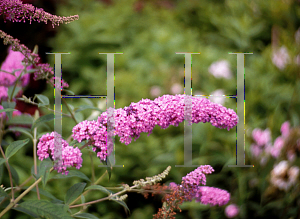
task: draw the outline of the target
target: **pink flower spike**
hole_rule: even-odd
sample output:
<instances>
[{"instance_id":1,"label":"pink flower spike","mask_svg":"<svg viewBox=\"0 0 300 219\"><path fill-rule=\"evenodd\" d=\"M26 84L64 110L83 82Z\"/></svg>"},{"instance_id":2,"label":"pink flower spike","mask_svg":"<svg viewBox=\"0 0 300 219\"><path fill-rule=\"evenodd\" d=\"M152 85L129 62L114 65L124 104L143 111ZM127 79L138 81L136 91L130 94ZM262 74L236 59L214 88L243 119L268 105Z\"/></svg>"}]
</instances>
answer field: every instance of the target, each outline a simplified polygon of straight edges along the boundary
<instances>
[{"instance_id":1,"label":"pink flower spike","mask_svg":"<svg viewBox=\"0 0 300 219\"><path fill-rule=\"evenodd\" d=\"M230 199L230 194L225 190L224 190L217 188L205 186L200 186L197 194L196 197L195 201L206 205L209 204L210 206L214 206L218 205L220 206L224 205L228 203Z\"/></svg>"},{"instance_id":2,"label":"pink flower spike","mask_svg":"<svg viewBox=\"0 0 300 219\"><path fill-rule=\"evenodd\" d=\"M201 184L206 185L206 174L210 174L215 171L214 170L210 165L202 165L195 170L191 172L184 177L183 176L182 181L185 183L183 184L191 185L189 186L197 185L197 186Z\"/></svg>"}]
</instances>

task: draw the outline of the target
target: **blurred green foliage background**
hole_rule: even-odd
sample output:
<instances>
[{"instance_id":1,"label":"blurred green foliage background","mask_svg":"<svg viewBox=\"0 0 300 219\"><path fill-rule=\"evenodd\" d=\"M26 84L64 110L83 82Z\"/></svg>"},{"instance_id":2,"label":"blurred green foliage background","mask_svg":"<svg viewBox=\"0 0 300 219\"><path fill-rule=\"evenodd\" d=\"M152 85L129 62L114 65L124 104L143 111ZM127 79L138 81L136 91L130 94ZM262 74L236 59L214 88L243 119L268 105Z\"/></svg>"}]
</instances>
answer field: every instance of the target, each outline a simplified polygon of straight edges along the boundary
<instances>
[{"instance_id":1,"label":"blurred green foliage background","mask_svg":"<svg viewBox=\"0 0 300 219\"><path fill-rule=\"evenodd\" d=\"M160 90L159 96L171 93L172 86L177 83L181 85L183 95L184 79L184 56L174 52L200 52L201 54L192 56L192 95L199 94L208 95L218 89L223 89L226 95L236 95L236 55L229 55L228 52L253 52L253 55L245 55L245 98L246 164L257 165L253 168L228 168L228 164L235 164L236 130L219 129L208 124L193 124L193 165L210 164L216 171L207 177L207 185L225 189L231 193L231 202L241 207L240 218L286 218L272 211L273 207L261 205L260 195L264 187L249 188L249 180L256 176L263 180L270 173L260 166L250 155L251 133L254 128L270 128L273 139L280 135L280 125L288 119L293 126L299 126L300 106L300 62L295 63L294 59L300 52L300 44L296 42L295 34L300 25L300 1L292 0L237 1L231 0L189 0L185 1L129 0L98 1L94 0L66 0L58 2L56 14L62 16L78 14L80 20L57 27L57 35L48 42L48 46L52 48L51 52L70 52L70 55L62 55L62 65L63 77L70 85L69 89L78 95L106 95L106 55L99 55L98 52L122 52L124 55L115 55L115 108L122 108L145 98L153 99L158 96L151 95L151 87L158 86ZM171 172L164 182L181 182L181 178L194 169L174 167L183 164L183 155L184 123L176 127L172 126L164 130L157 126L148 138L146 133L141 134L140 138L127 146L116 137L115 149L116 165L125 165L113 169L111 180L106 177L100 185L113 187L123 182L131 185L133 181L161 173L169 165L173 166ZM131 212L130 219L151 218L162 204L159 196L145 198L140 194L130 193L126 201ZM177 214L175 218L225 218L224 211L225 207L210 207L193 202L181 205L183 212ZM121 205L107 201L90 206L86 211L104 219L127 218ZM65 191L72 185L83 180L78 178L68 178L60 180L51 180L45 189L59 199L63 199ZM28 177L29 170L33 164L31 155L25 151L11 161L19 174L20 182ZM228 60L233 75L232 79L216 78L207 71L212 63L221 60ZM281 46L285 46L292 61L283 69L277 68L272 61L272 53ZM105 111L105 100L86 98L66 101L76 107L82 104L99 105ZM67 139L76 124L71 118L63 118L63 138ZM91 160L88 152L84 150L82 172L91 178ZM93 163L97 179L105 170L97 157L93 154ZM236 110L236 99L227 97L223 106ZM87 119L93 110L87 110L76 114L76 118L80 121ZM43 94L49 97L54 106L53 89L49 85ZM95 192L86 196L87 201L104 197L102 193ZM50 130L41 127L39 132L52 132L53 124L49 122ZM54 56L48 55L48 63L54 66ZM241 117L239 125L244 124ZM283 210L284 206L275 206ZM9 182L5 178L2 183ZM24 216L18 216L18 218L28 218ZM37 196L31 193L32 198Z\"/></svg>"}]
</instances>

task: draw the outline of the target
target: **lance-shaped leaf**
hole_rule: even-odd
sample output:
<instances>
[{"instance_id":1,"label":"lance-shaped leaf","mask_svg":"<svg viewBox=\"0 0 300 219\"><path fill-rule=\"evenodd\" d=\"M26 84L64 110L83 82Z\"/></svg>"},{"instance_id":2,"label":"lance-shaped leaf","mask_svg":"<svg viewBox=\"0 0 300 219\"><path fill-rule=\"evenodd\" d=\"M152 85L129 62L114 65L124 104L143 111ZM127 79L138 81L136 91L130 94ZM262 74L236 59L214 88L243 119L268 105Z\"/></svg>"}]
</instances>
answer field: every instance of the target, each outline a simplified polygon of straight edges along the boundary
<instances>
[{"instance_id":1,"label":"lance-shaped leaf","mask_svg":"<svg viewBox=\"0 0 300 219\"><path fill-rule=\"evenodd\" d=\"M9 109L2 109L1 108L0 113L5 112L9 112L18 111L15 109L7 108Z\"/></svg>"},{"instance_id":2,"label":"lance-shaped leaf","mask_svg":"<svg viewBox=\"0 0 300 219\"><path fill-rule=\"evenodd\" d=\"M32 116L28 115L19 115L21 116L16 116L11 119L6 123L9 125L32 125L33 121L33 120Z\"/></svg>"},{"instance_id":3,"label":"lance-shaped leaf","mask_svg":"<svg viewBox=\"0 0 300 219\"><path fill-rule=\"evenodd\" d=\"M14 88L14 84L12 87L11 85L8 89L8 97L10 98L12 94ZM14 98L18 93L21 89L21 87L15 87L15 89L12 97Z\"/></svg>"},{"instance_id":4,"label":"lance-shaped leaf","mask_svg":"<svg viewBox=\"0 0 300 219\"><path fill-rule=\"evenodd\" d=\"M30 132L31 130L27 128L19 127L10 127L12 128L8 128L7 131L18 132L20 132L26 135L32 139L33 139L33 137L31 133Z\"/></svg>"},{"instance_id":5,"label":"lance-shaped leaf","mask_svg":"<svg viewBox=\"0 0 300 219\"><path fill-rule=\"evenodd\" d=\"M29 139L24 139L26 140L20 140L12 142L7 148L5 154L6 158L8 159L12 156L19 150L29 142Z\"/></svg>"},{"instance_id":6,"label":"lance-shaped leaf","mask_svg":"<svg viewBox=\"0 0 300 219\"><path fill-rule=\"evenodd\" d=\"M43 123L54 120L54 114L50 113L52 114L48 114L43 116L39 118L35 121L34 121L32 125L32 129L42 124Z\"/></svg>"},{"instance_id":7,"label":"lance-shaped leaf","mask_svg":"<svg viewBox=\"0 0 300 219\"><path fill-rule=\"evenodd\" d=\"M33 214L37 215L41 217L52 219L72 219L72 218L68 213L64 212L62 208L57 205L45 200L28 200L30 201L26 201L19 204L18 207L25 209Z\"/></svg>"},{"instance_id":8,"label":"lance-shaped leaf","mask_svg":"<svg viewBox=\"0 0 300 219\"><path fill-rule=\"evenodd\" d=\"M3 101L2 104L3 108L6 109L14 109L16 105L16 102L9 102ZM10 121L12 118L12 111L9 111L6 113Z\"/></svg>"},{"instance_id":9,"label":"lance-shaped leaf","mask_svg":"<svg viewBox=\"0 0 300 219\"><path fill-rule=\"evenodd\" d=\"M75 112L79 112L87 109L91 109L96 110L102 112L104 112L102 110L96 107L87 105L82 105L77 108L75 108Z\"/></svg>"},{"instance_id":10,"label":"lance-shaped leaf","mask_svg":"<svg viewBox=\"0 0 300 219\"><path fill-rule=\"evenodd\" d=\"M36 94L35 96L40 102L38 105L38 107L42 106L46 106L49 105L49 98L45 96L40 94Z\"/></svg>"},{"instance_id":11,"label":"lance-shaped leaf","mask_svg":"<svg viewBox=\"0 0 300 219\"><path fill-rule=\"evenodd\" d=\"M9 197L7 193L4 191L2 187L0 187L0 203L5 197Z\"/></svg>"},{"instance_id":12,"label":"lance-shaped leaf","mask_svg":"<svg viewBox=\"0 0 300 219\"><path fill-rule=\"evenodd\" d=\"M4 163L5 163L6 160L4 158L0 158L0 166Z\"/></svg>"},{"instance_id":13,"label":"lance-shaped leaf","mask_svg":"<svg viewBox=\"0 0 300 219\"><path fill-rule=\"evenodd\" d=\"M130 214L130 211L127 205L124 201L115 199L116 198L111 198L113 199L109 199L116 202L123 206L125 211L127 212L125 213L129 212Z\"/></svg>"},{"instance_id":14,"label":"lance-shaped leaf","mask_svg":"<svg viewBox=\"0 0 300 219\"><path fill-rule=\"evenodd\" d=\"M69 205L72 202L79 196L80 196L86 185L86 183L78 183L74 185L69 189L68 190L65 196L65 204Z\"/></svg>"},{"instance_id":15,"label":"lance-shaped leaf","mask_svg":"<svg viewBox=\"0 0 300 219\"><path fill-rule=\"evenodd\" d=\"M50 193L47 191L40 188L39 187L39 192L41 195L45 195L44 196L49 198L55 201L62 203L62 201L58 199ZM36 192L36 187L35 187L31 189L32 192ZM25 189L29 188L29 186L23 186L25 187L21 187Z\"/></svg>"},{"instance_id":16,"label":"lance-shaped leaf","mask_svg":"<svg viewBox=\"0 0 300 219\"><path fill-rule=\"evenodd\" d=\"M111 191L102 186L98 185L93 185L88 187L84 190L98 190L104 192L109 195L112 194L113 194L115 193Z\"/></svg>"},{"instance_id":17,"label":"lance-shaped leaf","mask_svg":"<svg viewBox=\"0 0 300 219\"><path fill-rule=\"evenodd\" d=\"M86 175L81 172L77 170L69 170L69 171L68 175L58 174L51 178L54 179L59 179L73 177L78 177L82 179L86 180L90 182L90 180Z\"/></svg>"},{"instance_id":18,"label":"lance-shaped leaf","mask_svg":"<svg viewBox=\"0 0 300 219\"><path fill-rule=\"evenodd\" d=\"M53 165L51 160L50 162L50 158L49 160L44 160L40 163L39 170L39 177L42 177L43 186L45 189L45 186L49 178L50 170L50 169Z\"/></svg>"}]
</instances>

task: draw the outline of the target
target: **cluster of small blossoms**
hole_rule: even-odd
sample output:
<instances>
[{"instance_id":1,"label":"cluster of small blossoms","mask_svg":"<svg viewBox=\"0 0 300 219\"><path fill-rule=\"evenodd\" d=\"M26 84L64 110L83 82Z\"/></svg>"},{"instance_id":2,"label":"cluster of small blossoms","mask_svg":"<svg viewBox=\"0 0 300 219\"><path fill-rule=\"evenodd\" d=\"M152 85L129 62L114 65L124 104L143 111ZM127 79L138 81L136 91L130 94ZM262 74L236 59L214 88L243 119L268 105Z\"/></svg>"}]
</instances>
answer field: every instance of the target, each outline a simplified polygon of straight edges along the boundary
<instances>
[{"instance_id":1,"label":"cluster of small blossoms","mask_svg":"<svg viewBox=\"0 0 300 219\"><path fill-rule=\"evenodd\" d=\"M252 132L252 136L254 140L254 144L251 145L250 148L252 155L257 158L261 158L261 164L264 165L270 155L274 158L277 159L281 153L282 150L289 135L291 130L290 127L290 123L287 121L282 124L281 129L281 136L277 137L274 142L274 144L272 147L271 138L271 133L269 129L263 130L265 131L258 129L254 129ZM289 159L291 160L294 158L290 157Z\"/></svg>"},{"instance_id":2,"label":"cluster of small blossoms","mask_svg":"<svg viewBox=\"0 0 300 219\"><path fill-rule=\"evenodd\" d=\"M220 189L212 187L202 186L198 186L201 184L206 185L206 174L210 174L214 171L212 167L208 165L204 165L199 167L182 178L180 186L173 182L169 184L169 188L171 191L171 193L165 195L162 201L166 203L167 206L163 206L153 218L176 218L172 216L176 214L174 211L176 209L180 210L179 205L185 202L194 200L203 204L209 204L212 206L218 205L221 206L227 204L230 199L230 195L227 191Z\"/></svg>"},{"instance_id":3,"label":"cluster of small blossoms","mask_svg":"<svg viewBox=\"0 0 300 219\"><path fill-rule=\"evenodd\" d=\"M81 156L82 154L79 148L74 148L71 146L69 146L67 142L63 139L61 139L62 147L62 154L61 152L62 163L59 164L54 166L54 169L56 169L58 173L62 172L62 174L68 174L68 171L66 171L67 167L75 167L79 170L82 165L82 160ZM41 160L45 159L49 157L49 155L52 160L56 160L59 158L56 153L55 155L55 137L57 137L61 138L61 137L58 133L54 132L50 134L48 133L42 136L37 146L38 150L37 149L37 154L40 160Z\"/></svg>"},{"instance_id":4,"label":"cluster of small blossoms","mask_svg":"<svg viewBox=\"0 0 300 219\"><path fill-rule=\"evenodd\" d=\"M204 165L199 167L195 170L191 172L184 177L182 179L184 183L191 186L196 185L198 185L197 186L201 184L206 185L206 174L210 174L215 171L213 169L210 165Z\"/></svg>"},{"instance_id":5,"label":"cluster of small blossoms","mask_svg":"<svg viewBox=\"0 0 300 219\"><path fill-rule=\"evenodd\" d=\"M217 188L205 186L200 186L196 195L195 200L197 202L199 202L206 205L208 204L211 206L219 205L220 206L227 204L230 199L230 194L225 190L224 190Z\"/></svg>"},{"instance_id":6,"label":"cluster of small blossoms","mask_svg":"<svg viewBox=\"0 0 300 219\"><path fill-rule=\"evenodd\" d=\"M138 139L142 132L149 133L148 136L152 133L153 128L158 124L163 130L171 125L178 126L178 124L184 121L185 95L165 95L155 99L154 101L147 99L143 99L137 103L133 103L128 107L118 109L114 110L114 117L115 125L114 134L119 136L121 142L127 145L132 142L132 138ZM228 131L238 124L238 117L232 109L228 109L219 104L213 103L207 99L194 97L191 98L192 106L192 123L209 122L214 126L220 128L227 128ZM94 139L96 148L100 151L99 158L100 154L104 156L107 148L107 139L106 135L107 131L107 112L103 112L98 118L97 121L83 121L75 126L72 131L73 138L79 142L85 139Z\"/></svg>"},{"instance_id":7,"label":"cluster of small blossoms","mask_svg":"<svg viewBox=\"0 0 300 219\"><path fill-rule=\"evenodd\" d=\"M47 24L48 19L52 22L52 26L58 25L64 23L69 23L75 20L79 20L79 16L77 15L66 17L62 17L54 15L51 14L46 12L41 8L37 8L30 4L23 4L23 2L18 0L3 0L0 4L0 15L4 14L4 21L9 20L13 22L19 22L23 21L25 24L25 20L29 20L31 25L32 20L33 21L44 22Z\"/></svg>"}]
</instances>

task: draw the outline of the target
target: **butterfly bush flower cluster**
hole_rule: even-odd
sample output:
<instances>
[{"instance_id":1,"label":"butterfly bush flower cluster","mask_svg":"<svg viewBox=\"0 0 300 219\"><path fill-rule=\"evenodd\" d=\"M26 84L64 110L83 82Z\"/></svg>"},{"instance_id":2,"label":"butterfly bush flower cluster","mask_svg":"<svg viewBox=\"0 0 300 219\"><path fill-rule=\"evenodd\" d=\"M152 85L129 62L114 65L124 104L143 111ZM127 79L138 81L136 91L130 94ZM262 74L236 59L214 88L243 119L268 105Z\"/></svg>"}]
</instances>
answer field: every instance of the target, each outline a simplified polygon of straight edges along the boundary
<instances>
[{"instance_id":1,"label":"butterfly bush flower cluster","mask_svg":"<svg viewBox=\"0 0 300 219\"><path fill-rule=\"evenodd\" d=\"M82 165L82 160L81 156L82 154L79 148L74 148L71 146L69 146L67 142L63 139L61 139L62 145L62 163L59 165L55 165L54 167L57 171L59 173L61 172L66 175L68 174L67 168L70 167L75 167L79 170ZM55 137L61 138L61 137L58 133L54 132L50 134L48 133L42 136L37 146L38 150L37 149L37 154L40 160L41 160L45 159L49 157L49 155L52 160L57 160L58 158L56 154L55 153L55 147L54 145Z\"/></svg>"},{"instance_id":2,"label":"butterfly bush flower cluster","mask_svg":"<svg viewBox=\"0 0 300 219\"><path fill-rule=\"evenodd\" d=\"M182 181L180 185L178 185L174 182L170 183L168 188L171 190L171 193L165 195L162 201L166 203L166 205L159 209L158 213L154 215L154 218L176 218L172 216L176 214L174 211L176 209L180 210L179 205L185 202L194 200L203 204L213 206L219 205L220 206L227 204L230 199L230 194L225 190L217 188L199 185L206 185L206 175L211 173L215 170L209 165L202 165L182 178Z\"/></svg>"},{"instance_id":3,"label":"butterfly bush flower cluster","mask_svg":"<svg viewBox=\"0 0 300 219\"><path fill-rule=\"evenodd\" d=\"M138 139L142 132L149 133L148 136L152 133L153 128L158 124L163 130L171 125L178 126L178 124L184 121L184 112L185 102L184 104L185 95L165 95L154 99L156 100L143 99L137 103L133 103L128 107L118 109L114 110L115 129L113 134L119 136L121 142L127 145L132 141L132 138ZM238 117L232 109L228 109L219 104L213 103L204 98L197 98L193 97L191 100L192 104L192 122L195 123L203 122L204 123L209 122L214 126L220 128L227 128L228 131L238 124ZM91 140L93 142L93 149L101 160L105 160L110 154L111 150L107 152L107 112L103 112L98 118L97 121L83 121L75 126L72 131L73 138L79 142L86 140Z\"/></svg>"},{"instance_id":4,"label":"butterfly bush flower cluster","mask_svg":"<svg viewBox=\"0 0 300 219\"><path fill-rule=\"evenodd\" d=\"M62 17L50 14L46 12L41 8L37 8L30 4L23 4L22 1L16 0L4 0L0 2L0 15L4 15L4 21L9 20L13 22L19 22L29 20L31 25L31 21L45 22L47 24L48 20L52 22L52 26L58 25L58 27L60 23L69 23L75 20L79 20L79 16L77 15L66 17ZM53 70L48 63L46 64L39 63L40 57L36 54L31 52L24 44L20 44L19 40L14 38L6 33L0 29L0 36L3 40L4 45L10 44L13 51L19 51L24 55L24 59L22 61L28 65L32 65L35 70L34 77L35 80L47 78L49 74L54 75ZM68 87L68 84L62 80L62 87ZM53 77L49 80L53 81Z\"/></svg>"},{"instance_id":5,"label":"butterfly bush flower cluster","mask_svg":"<svg viewBox=\"0 0 300 219\"><path fill-rule=\"evenodd\" d=\"M0 4L0 15L4 15L6 19L11 21L14 22L19 22L23 21L25 23L26 20L30 20L30 25L32 21L44 22L47 24L48 19L52 22L52 26L58 25L64 23L69 23L80 18L78 17L80 16L76 15L68 17L62 17L54 15L51 14L46 12L41 8L37 8L30 4L23 4L23 2L18 0L3 0Z\"/></svg>"}]
</instances>

